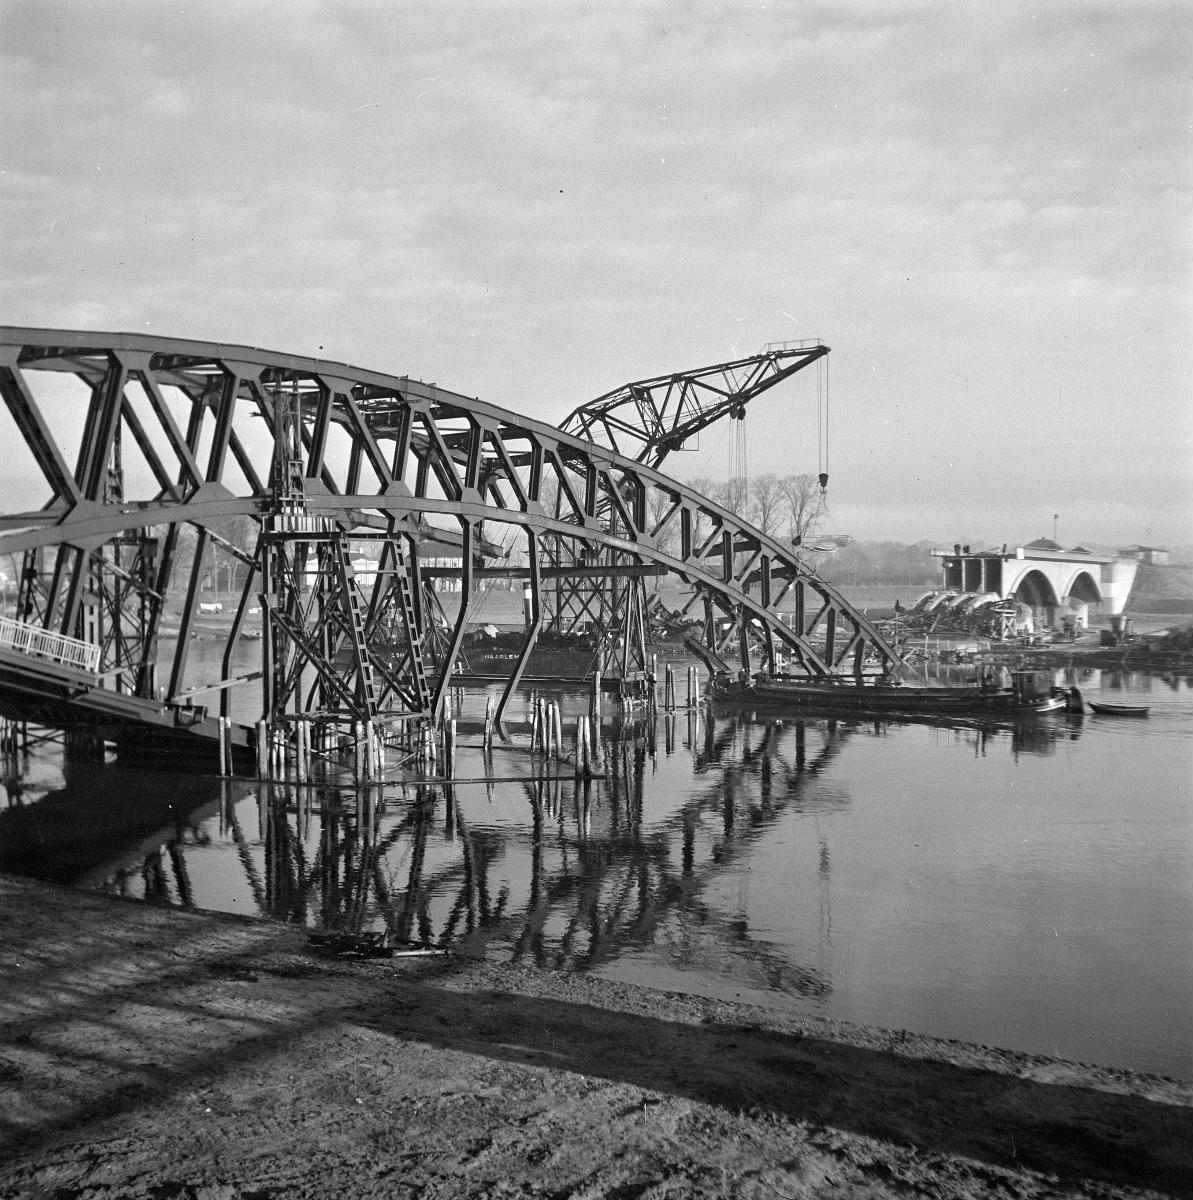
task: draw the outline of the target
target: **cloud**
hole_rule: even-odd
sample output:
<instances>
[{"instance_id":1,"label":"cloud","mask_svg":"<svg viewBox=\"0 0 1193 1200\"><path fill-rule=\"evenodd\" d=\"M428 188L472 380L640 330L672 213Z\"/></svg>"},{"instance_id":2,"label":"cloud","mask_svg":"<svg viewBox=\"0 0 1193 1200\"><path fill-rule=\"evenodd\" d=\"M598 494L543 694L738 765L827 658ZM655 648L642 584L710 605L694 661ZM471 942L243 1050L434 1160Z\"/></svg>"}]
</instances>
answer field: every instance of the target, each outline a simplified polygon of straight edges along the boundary
<instances>
[{"instance_id":1,"label":"cloud","mask_svg":"<svg viewBox=\"0 0 1193 1200\"><path fill-rule=\"evenodd\" d=\"M1083 394L1090 427L1130 395L1149 421L1190 432L1190 167L1186 143L1189 10L1162 3L1139 3L1127 14L1093 0L1049 8L893 1L718 9L662 3L609 5L292 3L187 7L9 3L3 17L0 207L6 242L3 307L15 323L112 325L315 352L320 344L361 365L436 378L452 388L554 417L626 380L753 350L797 330L833 345L832 379L849 418L840 452L870 466L855 479L859 503L882 494L892 444L907 461L950 454L977 471L985 461L1016 461L1017 440L1041 393ZM1089 439L1056 473L1104 472L1106 448ZM758 448L757 469L802 453L815 432L791 422L796 449ZM1190 457L1179 436L1163 453L1180 473ZM965 380L970 411L959 416L951 376Z\"/></svg>"}]
</instances>

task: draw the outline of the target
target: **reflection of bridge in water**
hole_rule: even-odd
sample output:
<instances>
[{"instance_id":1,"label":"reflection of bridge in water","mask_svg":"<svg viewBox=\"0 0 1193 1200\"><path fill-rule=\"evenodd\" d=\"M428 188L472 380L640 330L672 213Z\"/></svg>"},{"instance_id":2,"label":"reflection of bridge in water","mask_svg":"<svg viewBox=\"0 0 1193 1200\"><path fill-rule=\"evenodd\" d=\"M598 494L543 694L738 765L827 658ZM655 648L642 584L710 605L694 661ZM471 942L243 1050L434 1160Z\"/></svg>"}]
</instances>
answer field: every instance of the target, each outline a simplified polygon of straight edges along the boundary
<instances>
[{"instance_id":1,"label":"reflection of bridge in water","mask_svg":"<svg viewBox=\"0 0 1193 1200\"><path fill-rule=\"evenodd\" d=\"M606 778L580 783L545 772L518 784L417 784L387 792L271 783L257 785L70 764L65 785L47 792L9 776L9 807L0 814L0 868L45 875L47 844L60 858L50 877L158 903L210 908L212 893L243 895L261 914L321 931L383 931L393 943L452 947L462 953L498 955L556 970L591 971L611 967L620 956L650 952L677 967L700 966L742 984L813 998L831 989L831 852L825 839L815 849L820 947L794 957L751 930L746 916L715 895L718 883L748 863L792 813L830 811L849 800L831 787L833 763L852 737L884 735L888 722L721 719L669 714L651 722L626 723L606 745ZM998 728L975 725L958 731L980 755L1000 746L1015 752L1046 753L1058 737L1076 735L1068 725ZM680 797L650 780L659 763L691 753L693 778Z\"/></svg>"},{"instance_id":2,"label":"reflection of bridge in water","mask_svg":"<svg viewBox=\"0 0 1193 1200\"><path fill-rule=\"evenodd\" d=\"M791 963L783 953L753 939L746 924L701 901L702 892L769 833L784 812L807 802L816 776L832 762L846 735L834 725L748 727L672 716L661 721L673 745L678 723L686 726L690 743L704 727L708 734L694 747L696 768L716 777L659 821L642 825L653 729L607 744L607 778L578 784L571 778L540 776L521 785L529 818L511 830L472 823L470 788L449 783L415 786L411 800L370 807L367 797L311 810L309 793L276 787L264 820L264 907L272 916L350 932L381 928L394 943L449 946L474 955L505 946L512 959L555 970L590 971L608 965L621 955L657 946L665 931L678 922L687 945L672 955L718 961L723 972L764 987L807 996L822 994L831 984L819 967ZM311 839L308 822L318 819L319 836Z\"/></svg>"}]
</instances>

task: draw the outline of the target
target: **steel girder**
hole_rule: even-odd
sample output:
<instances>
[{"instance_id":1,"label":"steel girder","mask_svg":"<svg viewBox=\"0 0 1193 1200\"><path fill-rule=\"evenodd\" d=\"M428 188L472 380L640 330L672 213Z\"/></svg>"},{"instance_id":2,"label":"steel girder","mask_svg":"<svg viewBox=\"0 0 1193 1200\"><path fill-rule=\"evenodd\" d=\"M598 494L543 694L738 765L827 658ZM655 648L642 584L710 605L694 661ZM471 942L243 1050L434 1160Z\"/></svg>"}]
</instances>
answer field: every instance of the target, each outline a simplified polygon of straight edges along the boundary
<instances>
[{"instance_id":1,"label":"steel girder","mask_svg":"<svg viewBox=\"0 0 1193 1200\"><path fill-rule=\"evenodd\" d=\"M738 629L744 668L752 651L773 664L776 644L784 645L809 674L824 675L871 657L889 666L899 658L878 630L829 585L809 573L786 547L685 485L646 465L524 416L429 384L340 364L235 346L127 334L0 328L0 392L43 488L41 507L0 512L0 556L47 548L56 556L40 618L46 626L75 636L81 632L88 558L136 530L158 530L162 546L142 628L136 641L149 667L158 645L164 601L182 600L179 635L168 671L170 698L187 694L187 641L198 609L206 550L222 521L248 516L263 536L254 550L241 549L249 577L229 639L237 637L262 564L260 543L294 529L291 520L309 521L318 538L357 530L413 548L413 583L418 584L419 557L453 546L461 561L462 600L437 664L430 709L439 711L472 614L473 561L495 551L481 538L483 526L506 525L525 538L535 614L507 684L506 697L518 684L540 628L543 542L570 547L567 557L625 571L656 567L675 573L707 597L708 645L714 646L713 620L719 615ZM40 383L60 372L85 385L68 426L53 427ZM193 564L184 581L173 582L182 525L198 529ZM123 496L115 501L104 485L120 440L125 444ZM792 627L779 620L776 609L785 600L795 609ZM130 469L127 452L135 445L139 470Z\"/></svg>"}]
</instances>

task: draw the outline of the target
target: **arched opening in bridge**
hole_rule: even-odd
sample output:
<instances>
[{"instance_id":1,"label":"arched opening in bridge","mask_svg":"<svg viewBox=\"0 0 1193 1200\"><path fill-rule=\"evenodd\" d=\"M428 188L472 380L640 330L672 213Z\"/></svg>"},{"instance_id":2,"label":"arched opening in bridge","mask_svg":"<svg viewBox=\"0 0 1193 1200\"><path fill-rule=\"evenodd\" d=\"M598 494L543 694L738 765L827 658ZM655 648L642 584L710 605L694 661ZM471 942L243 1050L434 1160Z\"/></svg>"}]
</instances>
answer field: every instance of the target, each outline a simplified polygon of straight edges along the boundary
<instances>
[{"instance_id":1,"label":"arched opening in bridge","mask_svg":"<svg viewBox=\"0 0 1193 1200\"><path fill-rule=\"evenodd\" d=\"M1055 622L1060 603L1052 584L1043 572L1033 569L1025 575L1016 586L1012 595L1017 601L1031 608L1034 628L1038 629L1051 627Z\"/></svg>"},{"instance_id":2,"label":"arched opening in bridge","mask_svg":"<svg viewBox=\"0 0 1193 1200\"><path fill-rule=\"evenodd\" d=\"M1071 581L1060 616L1062 625L1066 630L1074 633L1088 629L1090 605L1099 605L1103 598L1098 582L1089 572L1083 570Z\"/></svg>"}]
</instances>

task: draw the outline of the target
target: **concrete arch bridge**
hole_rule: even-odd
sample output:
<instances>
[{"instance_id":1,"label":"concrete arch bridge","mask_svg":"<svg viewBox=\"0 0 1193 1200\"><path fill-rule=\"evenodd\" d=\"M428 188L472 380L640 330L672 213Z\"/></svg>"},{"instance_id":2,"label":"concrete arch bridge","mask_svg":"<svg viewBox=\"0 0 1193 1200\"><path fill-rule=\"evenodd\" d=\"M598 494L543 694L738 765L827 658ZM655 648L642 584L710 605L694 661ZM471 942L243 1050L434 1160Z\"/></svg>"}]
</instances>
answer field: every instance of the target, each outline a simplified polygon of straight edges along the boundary
<instances>
[{"instance_id":1,"label":"concrete arch bridge","mask_svg":"<svg viewBox=\"0 0 1193 1200\"><path fill-rule=\"evenodd\" d=\"M1122 614L1138 567L1138 560L1094 554L1081 548L1066 550L1046 538L1023 546L972 552L969 547L955 544L951 551L935 550L932 555L941 558L943 592L925 599L924 607L930 609L945 605L969 613L983 609L1003 618L1002 635L1069 626L1075 629L1087 629L1091 612L1114 616Z\"/></svg>"},{"instance_id":2,"label":"concrete arch bridge","mask_svg":"<svg viewBox=\"0 0 1193 1200\"><path fill-rule=\"evenodd\" d=\"M466 637L477 619L476 586L488 575L522 575L530 591L530 619L502 680L501 706L521 683L550 604L549 576L561 561L594 590L622 588L623 602L592 606L620 617L602 631L610 673L628 681L648 673L640 600L642 577L672 571L696 589L703 601L707 660L733 656L735 669L772 665L780 647L810 676L892 666L899 657L880 632L831 587L805 570L790 549L658 469L520 414L407 377L245 347L123 334L0 328L0 425L9 487L0 499L0 555L20 567L15 604L0 623L0 715L78 731L132 751L160 746L211 745L220 718L235 721L233 751L251 753L258 721L317 747L368 721L391 728L441 715ZM428 562L445 558L458 562L461 603L453 616L439 611ZM512 530L525 563L515 566L492 534ZM260 641L260 667L242 668L246 640ZM223 573L225 600L213 600L209 584ZM732 646L715 632L727 618L733 627ZM796 616L789 626L776 616L783 602ZM198 667L191 644L199 640L207 651Z\"/></svg>"}]
</instances>

